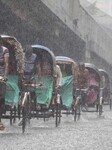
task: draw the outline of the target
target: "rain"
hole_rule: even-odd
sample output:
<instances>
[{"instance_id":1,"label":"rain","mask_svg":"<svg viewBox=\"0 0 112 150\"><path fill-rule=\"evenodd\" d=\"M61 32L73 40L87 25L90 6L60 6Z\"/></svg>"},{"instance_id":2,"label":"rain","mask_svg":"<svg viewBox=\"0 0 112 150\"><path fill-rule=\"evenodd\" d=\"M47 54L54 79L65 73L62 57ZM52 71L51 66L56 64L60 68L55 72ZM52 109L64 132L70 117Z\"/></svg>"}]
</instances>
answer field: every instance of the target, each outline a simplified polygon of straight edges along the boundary
<instances>
[{"instance_id":1,"label":"rain","mask_svg":"<svg viewBox=\"0 0 112 150\"><path fill-rule=\"evenodd\" d=\"M66 150L108 150L112 149L112 111L111 107L112 103L112 49L112 0L30 0L0 0L0 92L0 150ZM2 99L2 88L5 84L5 95ZM4 125L2 130L1 123ZM6 67L8 64L8 71Z\"/></svg>"}]
</instances>

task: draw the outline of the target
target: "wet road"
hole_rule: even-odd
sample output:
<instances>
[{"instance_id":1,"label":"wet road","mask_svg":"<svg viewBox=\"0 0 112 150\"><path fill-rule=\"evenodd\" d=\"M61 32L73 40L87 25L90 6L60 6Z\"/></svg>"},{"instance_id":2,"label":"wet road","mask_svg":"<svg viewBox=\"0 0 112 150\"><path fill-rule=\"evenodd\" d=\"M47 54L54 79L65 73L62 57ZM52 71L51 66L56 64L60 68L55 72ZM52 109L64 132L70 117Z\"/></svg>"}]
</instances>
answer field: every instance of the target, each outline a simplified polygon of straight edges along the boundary
<instances>
[{"instance_id":1,"label":"wet road","mask_svg":"<svg viewBox=\"0 0 112 150\"><path fill-rule=\"evenodd\" d=\"M61 124L58 128L55 128L54 120L52 118L48 120L45 122L41 119L42 120L33 119L31 120L31 124L28 126L25 134L22 134L21 127L19 127L17 123L12 126L9 125L9 121L3 120L3 123L4 121L6 127L5 131L0 131L0 150L111 150L112 148L112 110L110 111L108 106L105 106L103 115L100 119L97 114L98 113L87 113L83 112L80 120L75 123L74 123L72 114L69 116L63 115L62 119Z\"/></svg>"}]
</instances>

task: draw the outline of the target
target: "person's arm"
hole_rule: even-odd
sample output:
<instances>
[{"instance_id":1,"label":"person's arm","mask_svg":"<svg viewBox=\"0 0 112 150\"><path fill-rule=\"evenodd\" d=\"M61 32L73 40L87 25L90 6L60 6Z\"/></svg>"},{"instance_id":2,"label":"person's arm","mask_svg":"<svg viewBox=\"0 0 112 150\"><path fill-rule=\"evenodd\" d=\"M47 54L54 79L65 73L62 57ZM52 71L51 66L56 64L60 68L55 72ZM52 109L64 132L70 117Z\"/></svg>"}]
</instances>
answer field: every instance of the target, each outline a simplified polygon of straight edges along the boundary
<instances>
[{"instance_id":1,"label":"person's arm","mask_svg":"<svg viewBox=\"0 0 112 150\"><path fill-rule=\"evenodd\" d=\"M62 74L61 70L59 66L57 66L57 85L55 86L60 87L62 84Z\"/></svg>"},{"instance_id":2,"label":"person's arm","mask_svg":"<svg viewBox=\"0 0 112 150\"><path fill-rule=\"evenodd\" d=\"M79 75L80 73L78 65L75 63L72 65L73 69L72 67L74 77L74 81L73 81L75 86L77 87L78 85Z\"/></svg>"},{"instance_id":3,"label":"person's arm","mask_svg":"<svg viewBox=\"0 0 112 150\"><path fill-rule=\"evenodd\" d=\"M9 68L8 70L9 64L9 52L8 52L4 54L4 60L5 66L4 79L7 80L8 74ZM8 50L7 49L7 51L8 51Z\"/></svg>"}]
</instances>

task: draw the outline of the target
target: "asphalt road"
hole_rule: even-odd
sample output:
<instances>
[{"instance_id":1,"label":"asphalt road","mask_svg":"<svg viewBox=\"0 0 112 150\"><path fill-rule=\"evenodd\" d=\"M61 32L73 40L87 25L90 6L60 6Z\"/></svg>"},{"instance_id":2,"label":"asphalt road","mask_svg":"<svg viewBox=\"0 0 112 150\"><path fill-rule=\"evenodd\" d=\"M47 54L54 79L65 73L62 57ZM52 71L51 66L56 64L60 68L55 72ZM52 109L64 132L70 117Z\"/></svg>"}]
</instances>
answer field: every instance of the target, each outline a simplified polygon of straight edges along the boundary
<instances>
[{"instance_id":1,"label":"asphalt road","mask_svg":"<svg viewBox=\"0 0 112 150\"><path fill-rule=\"evenodd\" d=\"M72 115L68 116L64 115L63 114L60 126L57 129L55 126L55 122L52 118L44 122L43 119L32 119L30 125L28 125L25 134L22 134L21 126L20 128L18 125L18 119L17 121L14 125L10 126L9 124L9 120L3 120L4 123L6 127L4 131L0 131L0 150L111 150L112 148L112 110L110 111L108 106L104 106L104 111L102 117L99 118L98 114L96 112L94 113L88 113L83 112L80 119L75 123L74 123Z\"/></svg>"}]
</instances>

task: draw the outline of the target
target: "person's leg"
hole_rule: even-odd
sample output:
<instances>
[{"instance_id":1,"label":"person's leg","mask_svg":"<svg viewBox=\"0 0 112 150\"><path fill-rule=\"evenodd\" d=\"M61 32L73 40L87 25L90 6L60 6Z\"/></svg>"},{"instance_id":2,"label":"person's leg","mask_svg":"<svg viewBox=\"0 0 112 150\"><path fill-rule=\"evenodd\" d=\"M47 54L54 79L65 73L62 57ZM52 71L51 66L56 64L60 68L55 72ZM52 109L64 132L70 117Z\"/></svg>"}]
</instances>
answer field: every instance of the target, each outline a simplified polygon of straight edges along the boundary
<instances>
[{"instance_id":1,"label":"person's leg","mask_svg":"<svg viewBox=\"0 0 112 150\"><path fill-rule=\"evenodd\" d=\"M2 104L3 99L1 97L0 99L0 130L4 130L5 126L3 124L1 120L2 118L3 106L3 102Z\"/></svg>"},{"instance_id":2,"label":"person's leg","mask_svg":"<svg viewBox=\"0 0 112 150\"><path fill-rule=\"evenodd\" d=\"M7 84L2 84L0 87L0 130L4 130L5 126L3 124L1 120L2 116L2 114L4 111L5 99L6 85Z\"/></svg>"}]
</instances>

